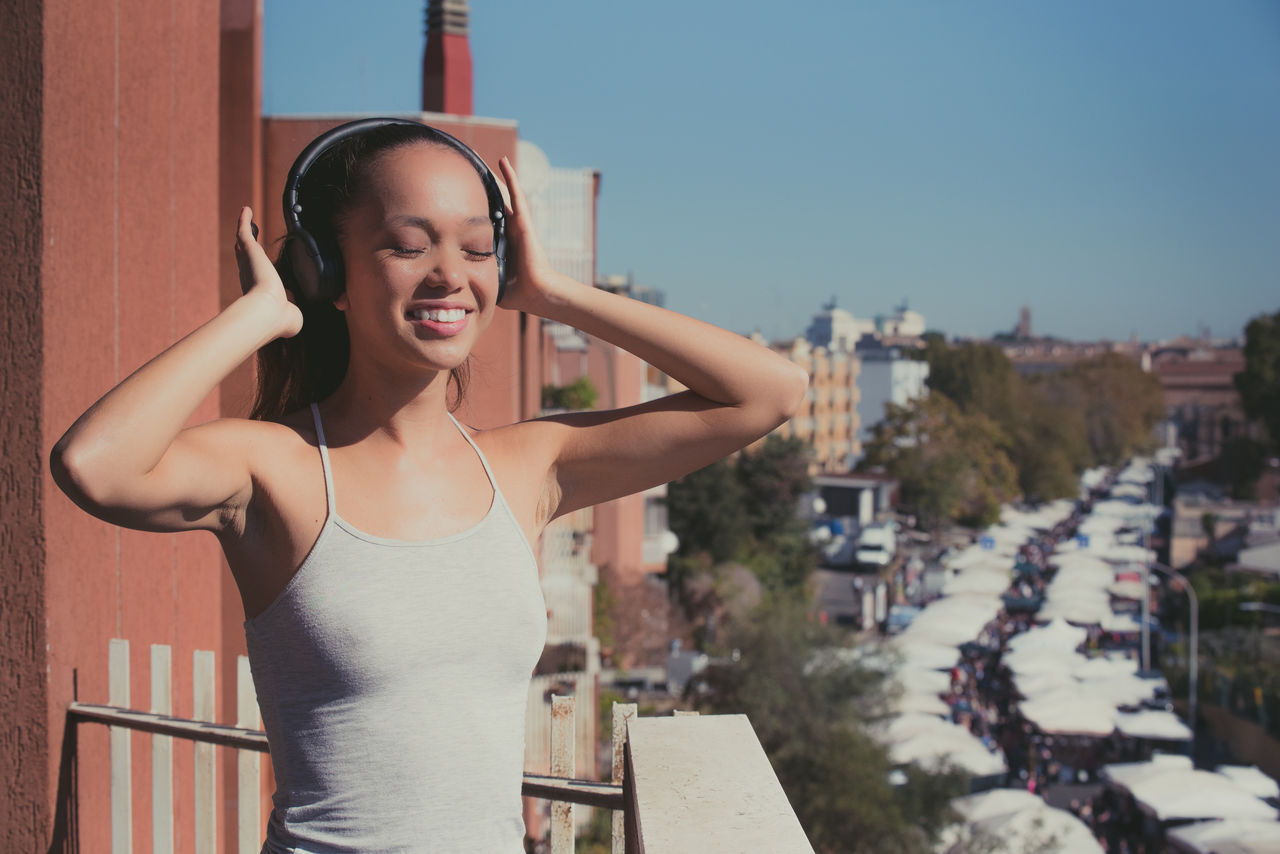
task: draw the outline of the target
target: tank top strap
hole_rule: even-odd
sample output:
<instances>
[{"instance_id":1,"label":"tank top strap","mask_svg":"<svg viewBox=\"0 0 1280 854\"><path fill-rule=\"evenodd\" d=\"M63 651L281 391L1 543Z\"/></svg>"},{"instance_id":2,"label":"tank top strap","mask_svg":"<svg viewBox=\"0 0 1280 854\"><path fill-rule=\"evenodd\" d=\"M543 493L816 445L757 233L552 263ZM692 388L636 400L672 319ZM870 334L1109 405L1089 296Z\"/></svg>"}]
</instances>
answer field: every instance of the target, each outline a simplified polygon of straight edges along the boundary
<instances>
[{"instance_id":1,"label":"tank top strap","mask_svg":"<svg viewBox=\"0 0 1280 854\"><path fill-rule=\"evenodd\" d=\"M501 500L505 505L505 498L503 497L496 478L486 457L469 433L450 412L449 417L464 438L476 453L487 475L494 493L495 502Z\"/></svg>"},{"instance_id":2,"label":"tank top strap","mask_svg":"<svg viewBox=\"0 0 1280 854\"><path fill-rule=\"evenodd\" d=\"M333 486L333 481L327 445L323 428L317 404L313 402L310 406L314 422L321 459L326 492L327 518L334 516L336 503Z\"/></svg>"}]
</instances>

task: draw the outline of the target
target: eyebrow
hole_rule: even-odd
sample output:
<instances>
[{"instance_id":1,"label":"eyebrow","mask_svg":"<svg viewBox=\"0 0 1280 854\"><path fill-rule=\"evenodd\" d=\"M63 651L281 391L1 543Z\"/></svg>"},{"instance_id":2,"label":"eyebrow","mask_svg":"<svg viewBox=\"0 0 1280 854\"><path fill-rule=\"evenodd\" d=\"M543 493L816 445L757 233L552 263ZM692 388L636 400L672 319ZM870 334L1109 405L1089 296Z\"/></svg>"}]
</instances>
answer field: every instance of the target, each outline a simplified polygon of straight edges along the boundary
<instances>
[{"instance_id":1,"label":"eyebrow","mask_svg":"<svg viewBox=\"0 0 1280 854\"><path fill-rule=\"evenodd\" d=\"M407 225L420 228L427 231L432 230L433 224L431 220L424 217L412 215L401 215L389 218L388 223L392 225ZM463 226L468 227L479 225L490 225L490 219L486 216L472 216L463 221Z\"/></svg>"}]
</instances>

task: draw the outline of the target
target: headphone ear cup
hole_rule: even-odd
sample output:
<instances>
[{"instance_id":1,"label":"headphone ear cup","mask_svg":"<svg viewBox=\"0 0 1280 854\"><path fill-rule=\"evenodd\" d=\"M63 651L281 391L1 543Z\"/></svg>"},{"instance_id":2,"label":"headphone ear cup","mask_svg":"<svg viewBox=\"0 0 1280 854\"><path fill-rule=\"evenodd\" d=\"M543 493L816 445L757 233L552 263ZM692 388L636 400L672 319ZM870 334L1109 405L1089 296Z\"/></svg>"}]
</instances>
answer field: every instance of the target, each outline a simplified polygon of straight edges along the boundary
<instances>
[{"instance_id":1,"label":"headphone ear cup","mask_svg":"<svg viewBox=\"0 0 1280 854\"><path fill-rule=\"evenodd\" d=\"M505 229L505 220L499 220L495 225L495 252L498 276L498 286L497 303L500 304L505 294L506 288L507 258L507 243Z\"/></svg>"},{"instance_id":2,"label":"headphone ear cup","mask_svg":"<svg viewBox=\"0 0 1280 854\"><path fill-rule=\"evenodd\" d=\"M310 233L301 228L290 232L287 243L287 252L298 296L309 301L317 301L321 287L321 264L319 248Z\"/></svg>"},{"instance_id":3,"label":"headphone ear cup","mask_svg":"<svg viewBox=\"0 0 1280 854\"><path fill-rule=\"evenodd\" d=\"M332 302L342 293L343 271L340 255L335 248L325 245L304 229L296 229L290 234L287 251L300 297L313 302Z\"/></svg>"}]
</instances>

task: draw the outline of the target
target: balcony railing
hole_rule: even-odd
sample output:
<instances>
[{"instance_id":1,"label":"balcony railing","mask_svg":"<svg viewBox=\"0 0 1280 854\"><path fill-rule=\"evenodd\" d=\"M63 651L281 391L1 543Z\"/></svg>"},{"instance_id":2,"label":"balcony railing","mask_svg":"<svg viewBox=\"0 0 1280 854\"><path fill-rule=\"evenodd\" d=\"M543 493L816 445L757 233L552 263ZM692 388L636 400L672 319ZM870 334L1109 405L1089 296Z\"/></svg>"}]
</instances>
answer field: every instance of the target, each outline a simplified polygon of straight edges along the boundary
<instances>
[{"instance_id":1,"label":"balcony railing","mask_svg":"<svg viewBox=\"0 0 1280 854\"><path fill-rule=\"evenodd\" d=\"M613 761L609 783L575 777L574 697L555 697L551 705L550 775L524 773L522 794L551 801L550 854L572 854L574 847L574 804L613 810L613 854L660 854L685 851L811 853L812 849L745 715L704 716L677 712L674 717L637 718L635 704L613 705ZM214 661L212 652L195 652L193 671L195 720L171 716L170 649L162 645L151 646L151 712L130 709L128 641L112 640L109 655L109 705L74 702L68 708L68 724L106 724L110 729L111 854L131 854L133 848L131 731L152 735L152 850L158 853L174 851L173 738L193 743L195 752L194 813L196 854L217 852L217 747L237 750L237 842L226 850L257 854L261 845L260 754L269 751L265 734L257 728L258 712L246 657L238 657L237 725L213 723ZM79 786L94 785L82 768Z\"/></svg>"}]
</instances>

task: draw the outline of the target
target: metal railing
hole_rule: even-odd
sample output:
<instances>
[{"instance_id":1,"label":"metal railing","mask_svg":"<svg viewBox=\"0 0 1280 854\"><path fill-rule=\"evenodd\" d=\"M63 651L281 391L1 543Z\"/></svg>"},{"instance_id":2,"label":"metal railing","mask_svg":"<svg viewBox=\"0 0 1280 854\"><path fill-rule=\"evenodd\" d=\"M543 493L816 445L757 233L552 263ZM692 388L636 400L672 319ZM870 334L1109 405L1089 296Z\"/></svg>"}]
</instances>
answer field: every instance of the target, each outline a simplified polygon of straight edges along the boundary
<instances>
[{"instance_id":1,"label":"metal railing","mask_svg":"<svg viewBox=\"0 0 1280 854\"><path fill-rule=\"evenodd\" d=\"M611 781L605 782L576 778L574 698L556 696L551 707L550 775L524 773L522 795L551 801L550 854L573 854L575 842L574 805L612 810L612 851L616 854L653 854L687 850L801 852L813 852L747 719L741 715L698 716L679 712L672 718L637 718L635 704L613 704ZM218 796L216 747L237 750L237 840L228 850L257 854L262 844L260 755L269 751L266 736L259 728L258 708L246 656L237 657L236 725L214 723L215 672L213 652L196 651L193 660L193 719L172 716L170 647L151 645L151 710L130 709L129 641L116 639L109 643L109 704L73 702L68 706L68 725L103 724L110 728L111 854L130 854L133 850L133 771L131 740L134 732L151 734L152 851L161 854L175 850L173 738L194 744L194 799L195 854L218 852L217 825Z\"/></svg>"}]
</instances>

